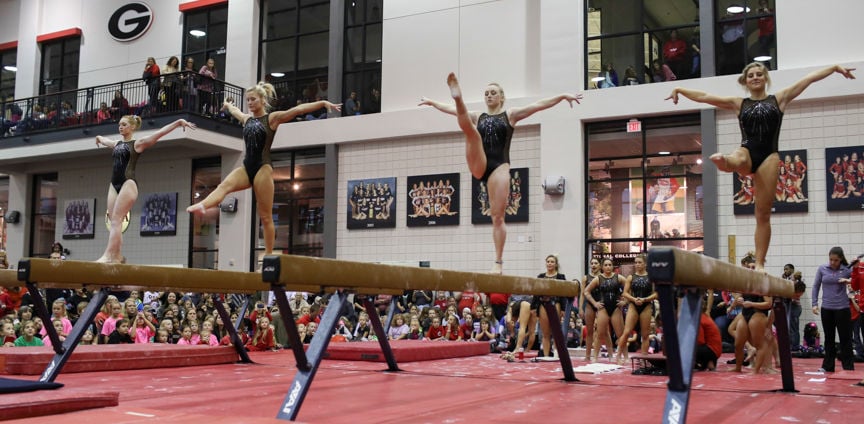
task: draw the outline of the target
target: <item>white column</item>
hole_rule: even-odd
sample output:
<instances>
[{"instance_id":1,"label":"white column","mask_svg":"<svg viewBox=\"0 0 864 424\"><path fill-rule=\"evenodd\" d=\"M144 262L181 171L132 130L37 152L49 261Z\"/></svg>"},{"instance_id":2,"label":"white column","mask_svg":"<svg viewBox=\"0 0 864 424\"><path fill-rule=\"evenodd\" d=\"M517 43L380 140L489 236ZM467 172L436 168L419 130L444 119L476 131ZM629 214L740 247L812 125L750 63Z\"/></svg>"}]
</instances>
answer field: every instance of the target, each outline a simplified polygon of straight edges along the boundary
<instances>
[{"instance_id":1,"label":"white column","mask_svg":"<svg viewBox=\"0 0 864 424\"><path fill-rule=\"evenodd\" d=\"M249 235L249 228L252 216L252 204L253 198L251 189L230 193L227 197L234 197L238 199L237 213L220 212L218 259L218 270L249 271L249 258L252 247ZM222 155L222 180L233 170L242 165L243 152Z\"/></svg>"},{"instance_id":2,"label":"white column","mask_svg":"<svg viewBox=\"0 0 864 424\"><path fill-rule=\"evenodd\" d=\"M17 52L17 67L15 91L15 98L18 99L36 96L38 92L41 61L41 52L36 41L40 28L39 24L42 20L42 6L43 0L20 1L19 20L19 34Z\"/></svg>"},{"instance_id":3,"label":"white column","mask_svg":"<svg viewBox=\"0 0 864 424\"><path fill-rule=\"evenodd\" d=\"M31 193L30 184L31 177L28 173L9 173L9 194L8 211L6 211L6 217L12 211L18 211L20 214L20 221L16 224L6 223L6 234L7 238L6 245L8 264L17 266L17 262L29 253L28 248L30 244L30 233L29 229L32 224L29 219L30 213L30 209L28 206L28 193Z\"/></svg>"},{"instance_id":4,"label":"white column","mask_svg":"<svg viewBox=\"0 0 864 424\"><path fill-rule=\"evenodd\" d=\"M225 81L245 88L255 84L259 78L257 74L258 52L259 17L260 13L259 2L255 1L229 1L228 6L228 13L225 72Z\"/></svg>"}]
</instances>

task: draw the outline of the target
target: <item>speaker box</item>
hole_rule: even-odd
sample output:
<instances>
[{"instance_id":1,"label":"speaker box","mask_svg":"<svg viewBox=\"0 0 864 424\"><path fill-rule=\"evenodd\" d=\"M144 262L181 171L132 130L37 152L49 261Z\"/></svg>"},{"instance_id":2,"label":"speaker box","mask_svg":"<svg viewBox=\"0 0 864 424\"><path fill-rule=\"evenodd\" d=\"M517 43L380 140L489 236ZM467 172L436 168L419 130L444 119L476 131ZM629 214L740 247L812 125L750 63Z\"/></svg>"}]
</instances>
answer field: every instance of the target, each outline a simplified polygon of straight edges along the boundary
<instances>
[{"instance_id":1,"label":"speaker box","mask_svg":"<svg viewBox=\"0 0 864 424\"><path fill-rule=\"evenodd\" d=\"M227 213L236 213L237 211L238 202L237 198L233 197L229 197L225 199L219 206L220 210Z\"/></svg>"},{"instance_id":2,"label":"speaker box","mask_svg":"<svg viewBox=\"0 0 864 424\"><path fill-rule=\"evenodd\" d=\"M9 223L15 224L19 223L20 219L20 212L18 211L10 211L5 217L6 222Z\"/></svg>"}]
</instances>

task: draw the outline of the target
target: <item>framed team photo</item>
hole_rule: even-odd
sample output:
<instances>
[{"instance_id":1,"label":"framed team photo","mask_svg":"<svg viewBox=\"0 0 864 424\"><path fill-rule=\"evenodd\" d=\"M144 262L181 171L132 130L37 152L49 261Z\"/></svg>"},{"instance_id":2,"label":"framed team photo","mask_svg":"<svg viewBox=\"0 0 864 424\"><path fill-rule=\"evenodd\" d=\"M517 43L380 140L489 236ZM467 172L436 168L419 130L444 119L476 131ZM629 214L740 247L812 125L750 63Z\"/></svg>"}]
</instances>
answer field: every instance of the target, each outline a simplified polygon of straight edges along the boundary
<instances>
[{"instance_id":1,"label":"framed team photo","mask_svg":"<svg viewBox=\"0 0 864 424\"><path fill-rule=\"evenodd\" d=\"M772 207L772 213L788 213L807 212L809 208L809 197L807 181L807 150L799 150L779 151L780 162L778 182L774 194L774 201ZM753 215L755 208L755 189L752 175L744 176L733 174L733 210L735 215Z\"/></svg>"},{"instance_id":2,"label":"framed team photo","mask_svg":"<svg viewBox=\"0 0 864 424\"><path fill-rule=\"evenodd\" d=\"M506 222L528 222L529 218L529 212L528 201L529 197L528 175L529 168L510 168L510 195L508 199L505 216ZM472 178L471 217L472 224L491 224L491 219L489 211L489 203L488 194L485 182Z\"/></svg>"},{"instance_id":3,"label":"framed team photo","mask_svg":"<svg viewBox=\"0 0 864 424\"><path fill-rule=\"evenodd\" d=\"M142 209L140 217L140 236L171 236L176 235L178 192L169 192L167 193L153 193L143 196Z\"/></svg>"},{"instance_id":4,"label":"framed team photo","mask_svg":"<svg viewBox=\"0 0 864 424\"><path fill-rule=\"evenodd\" d=\"M459 225L459 173L417 176L407 176L406 226L411 227L417 227L449 225Z\"/></svg>"},{"instance_id":5,"label":"framed team photo","mask_svg":"<svg viewBox=\"0 0 864 424\"><path fill-rule=\"evenodd\" d=\"M827 211L864 210L864 145L855 147L827 148L825 152L826 170L826 183Z\"/></svg>"},{"instance_id":6,"label":"framed team photo","mask_svg":"<svg viewBox=\"0 0 864 424\"><path fill-rule=\"evenodd\" d=\"M392 177L348 181L347 194L348 198L347 207L347 229L395 228L396 224L395 202L396 192L396 178Z\"/></svg>"},{"instance_id":7,"label":"framed team photo","mask_svg":"<svg viewBox=\"0 0 864 424\"><path fill-rule=\"evenodd\" d=\"M91 239L95 237L94 228L94 216L96 200L94 197L90 199L75 199L66 201L64 210L63 239Z\"/></svg>"}]
</instances>

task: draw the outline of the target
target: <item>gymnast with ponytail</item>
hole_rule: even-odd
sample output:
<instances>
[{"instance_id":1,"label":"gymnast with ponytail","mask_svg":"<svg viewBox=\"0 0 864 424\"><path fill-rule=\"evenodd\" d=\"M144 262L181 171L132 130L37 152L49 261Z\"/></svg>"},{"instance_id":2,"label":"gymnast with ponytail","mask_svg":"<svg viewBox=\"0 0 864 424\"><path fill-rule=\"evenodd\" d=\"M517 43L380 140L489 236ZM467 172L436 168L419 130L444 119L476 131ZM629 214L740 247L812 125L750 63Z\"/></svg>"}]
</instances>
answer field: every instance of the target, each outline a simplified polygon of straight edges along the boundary
<instances>
[{"instance_id":1,"label":"gymnast with ponytail","mask_svg":"<svg viewBox=\"0 0 864 424\"><path fill-rule=\"evenodd\" d=\"M216 207L228 194L252 187L256 198L259 217L263 228L265 245L265 255L272 254L275 241L275 230L272 214L274 192L273 171L270 155L271 146L276 132L280 124L292 121L297 117L326 107L328 111L341 111L341 104L333 104L327 101L320 101L302 104L285 111L269 112L271 101L275 99L275 88L269 83L261 82L245 91L245 101L249 113L244 113L229 100L224 102L221 110L226 110L243 125L243 136L245 147L245 155L242 166L234 170L203 200L188 207L187 212L202 216L207 209Z\"/></svg>"}]
</instances>

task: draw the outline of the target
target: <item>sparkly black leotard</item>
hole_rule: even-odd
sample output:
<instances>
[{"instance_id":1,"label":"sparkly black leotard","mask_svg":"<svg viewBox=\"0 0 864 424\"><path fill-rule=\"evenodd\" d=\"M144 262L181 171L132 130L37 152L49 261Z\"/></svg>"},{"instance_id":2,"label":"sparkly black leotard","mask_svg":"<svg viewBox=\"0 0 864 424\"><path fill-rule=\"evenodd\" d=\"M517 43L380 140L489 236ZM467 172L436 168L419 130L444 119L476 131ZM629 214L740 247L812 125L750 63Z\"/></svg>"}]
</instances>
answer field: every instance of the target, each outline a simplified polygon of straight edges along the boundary
<instances>
[{"instance_id":1,"label":"sparkly black leotard","mask_svg":"<svg viewBox=\"0 0 864 424\"><path fill-rule=\"evenodd\" d=\"M246 153L243 161L243 165L249 179L251 185L254 181L255 176L262 165L271 165L270 151L275 133L270 127L269 122L269 113L259 118L251 117L247 119L243 129L243 135Z\"/></svg>"},{"instance_id":2,"label":"sparkly black leotard","mask_svg":"<svg viewBox=\"0 0 864 424\"><path fill-rule=\"evenodd\" d=\"M767 311L762 309L752 308L743 308L741 313L747 323L750 319L755 313L760 313L767 316ZM765 301L764 296L746 294L742 296L744 301L748 301L756 303L760 303Z\"/></svg>"},{"instance_id":3,"label":"sparkly black leotard","mask_svg":"<svg viewBox=\"0 0 864 424\"><path fill-rule=\"evenodd\" d=\"M770 95L762 100L754 100L749 98L743 99L739 115L739 123L743 137L741 146L749 150L751 159L751 172L756 172L761 164L773 153L778 152L778 143L783 114L774 95Z\"/></svg>"},{"instance_id":4,"label":"sparkly black leotard","mask_svg":"<svg viewBox=\"0 0 864 424\"><path fill-rule=\"evenodd\" d=\"M641 275L633 274L630 287L631 289L631 295L636 298L646 298L650 296L654 290L649 278L648 275ZM640 315L647 306L653 306L653 302L648 302L641 305L632 304Z\"/></svg>"},{"instance_id":5,"label":"sparkly black leotard","mask_svg":"<svg viewBox=\"0 0 864 424\"><path fill-rule=\"evenodd\" d=\"M618 278L618 274L614 274L610 277L606 277L602 274L598 275L599 283L598 287L601 295L601 301L608 315L611 316L617 307L618 300L621 293L621 285Z\"/></svg>"},{"instance_id":6,"label":"sparkly black leotard","mask_svg":"<svg viewBox=\"0 0 864 424\"><path fill-rule=\"evenodd\" d=\"M125 181L130 180L135 181L135 172L137 161L139 154L134 148L135 139L128 141L118 141L115 145L112 152L113 161L113 165L111 183L115 190L119 193Z\"/></svg>"},{"instance_id":7,"label":"sparkly black leotard","mask_svg":"<svg viewBox=\"0 0 864 424\"><path fill-rule=\"evenodd\" d=\"M487 163L485 172L481 180L486 182L493 171L503 164L509 164L509 153L510 145L514 129L510 124L506 112L495 115L491 115L484 113L478 118L477 129L481 137L482 141Z\"/></svg>"}]
</instances>

